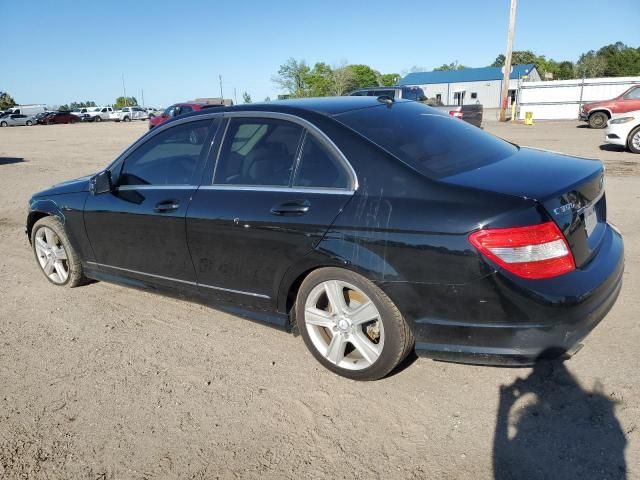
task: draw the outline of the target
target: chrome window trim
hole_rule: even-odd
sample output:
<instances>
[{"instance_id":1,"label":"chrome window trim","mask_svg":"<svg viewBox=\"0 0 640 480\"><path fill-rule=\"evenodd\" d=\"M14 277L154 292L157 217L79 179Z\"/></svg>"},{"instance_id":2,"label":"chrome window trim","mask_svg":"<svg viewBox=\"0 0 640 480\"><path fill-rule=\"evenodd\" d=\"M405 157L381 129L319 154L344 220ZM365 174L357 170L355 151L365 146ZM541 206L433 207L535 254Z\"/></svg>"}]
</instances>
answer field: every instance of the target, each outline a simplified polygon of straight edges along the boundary
<instances>
[{"instance_id":1,"label":"chrome window trim","mask_svg":"<svg viewBox=\"0 0 640 480\"><path fill-rule=\"evenodd\" d=\"M197 190L234 190L248 192L258 192L307 193L319 193L327 195L353 195L356 191L343 188L331 188L309 187L293 187L261 185L202 185Z\"/></svg>"},{"instance_id":2,"label":"chrome window trim","mask_svg":"<svg viewBox=\"0 0 640 480\"><path fill-rule=\"evenodd\" d=\"M353 195L356 191L348 189L327 188L315 187L298 187L276 186L268 186L258 185L260 186L241 185L217 184L215 185L202 185L197 189L202 190L219 190L242 191L253 191L274 192L291 193L289 192L300 193L314 193L321 194L344 195Z\"/></svg>"},{"instance_id":3,"label":"chrome window trim","mask_svg":"<svg viewBox=\"0 0 640 480\"><path fill-rule=\"evenodd\" d=\"M343 153L327 135L315 125L309 121L295 115L280 112L260 111L248 111L240 111L222 112L223 118L261 118L278 119L295 123L306 129L307 132L312 134L328 147L343 165L349 175L351 186L347 190L353 192L359 189L359 182L355 171ZM220 148L216 156L216 170L221 150ZM226 138L227 131L225 127L225 135L222 140ZM346 190L344 189L332 189L335 190ZM220 142L221 149L223 142ZM227 122L227 129L229 124ZM215 173L212 182L215 177Z\"/></svg>"},{"instance_id":4,"label":"chrome window trim","mask_svg":"<svg viewBox=\"0 0 640 480\"><path fill-rule=\"evenodd\" d=\"M140 185L122 185L115 188L116 191L146 190L196 190L198 185L175 184L177 185L152 185L142 184Z\"/></svg>"},{"instance_id":5,"label":"chrome window trim","mask_svg":"<svg viewBox=\"0 0 640 480\"><path fill-rule=\"evenodd\" d=\"M238 290L220 287L194 282L179 279L155 274L152 274L135 270L103 264L97 262L87 261L87 264L121 271L161 279L194 286L198 286L216 290L245 295L259 298L270 299L270 297L266 295Z\"/></svg>"}]
</instances>

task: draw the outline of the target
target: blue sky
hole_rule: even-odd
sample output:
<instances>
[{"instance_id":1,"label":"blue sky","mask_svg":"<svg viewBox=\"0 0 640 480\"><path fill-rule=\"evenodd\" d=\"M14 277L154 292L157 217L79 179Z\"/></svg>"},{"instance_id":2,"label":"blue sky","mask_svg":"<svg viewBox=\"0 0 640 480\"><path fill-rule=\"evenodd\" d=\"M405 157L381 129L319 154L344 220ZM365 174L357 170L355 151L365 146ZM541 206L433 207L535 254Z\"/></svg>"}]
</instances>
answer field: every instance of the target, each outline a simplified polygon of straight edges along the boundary
<instances>
[{"instance_id":1,"label":"blue sky","mask_svg":"<svg viewBox=\"0 0 640 480\"><path fill-rule=\"evenodd\" d=\"M312 2L284 0L256 1L175 1L153 0L127 1L37 1L0 0L0 20L2 27L0 90L9 92L20 103L60 104L78 100L95 100L98 104L113 103L122 92L122 73L128 93L140 99L143 88L146 105L163 106L193 98L220 95L218 75L223 75L224 97L233 97L234 86L240 101L243 90L249 92L255 102L279 93L271 78L288 57L337 64L343 61L368 64L383 73L408 71L414 64L428 69L453 61L476 67L489 65L505 48L509 0L374 2L370 1L326 0ZM640 0L566 0L519 0L514 49L532 51L556 59L576 60L581 53L619 40L640 47Z\"/></svg>"}]
</instances>

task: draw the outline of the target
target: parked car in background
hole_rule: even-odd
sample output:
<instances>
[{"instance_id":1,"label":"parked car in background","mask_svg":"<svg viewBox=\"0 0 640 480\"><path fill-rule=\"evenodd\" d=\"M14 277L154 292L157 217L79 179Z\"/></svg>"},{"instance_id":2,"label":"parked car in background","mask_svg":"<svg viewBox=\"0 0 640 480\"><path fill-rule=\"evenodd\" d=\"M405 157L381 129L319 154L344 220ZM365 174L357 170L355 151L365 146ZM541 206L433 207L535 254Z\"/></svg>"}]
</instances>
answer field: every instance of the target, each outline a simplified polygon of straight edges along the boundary
<instances>
[{"instance_id":1,"label":"parked car in background","mask_svg":"<svg viewBox=\"0 0 640 480\"><path fill-rule=\"evenodd\" d=\"M35 119L37 124L43 124L43 120L49 116L55 115L56 112L51 111L47 111L47 112L40 113L33 117Z\"/></svg>"},{"instance_id":2,"label":"parked car in background","mask_svg":"<svg viewBox=\"0 0 640 480\"><path fill-rule=\"evenodd\" d=\"M5 113L16 114L20 114L29 116L33 116L39 113L47 111L45 105L17 105L17 106L7 109Z\"/></svg>"},{"instance_id":3,"label":"parked car in background","mask_svg":"<svg viewBox=\"0 0 640 480\"><path fill-rule=\"evenodd\" d=\"M162 110L152 107L148 107L147 106L146 111L148 115L148 118L152 118L155 116L162 114Z\"/></svg>"},{"instance_id":4,"label":"parked car in background","mask_svg":"<svg viewBox=\"0 0 640 480\"><path fill-rule=\"evenodd\" d=\"M628 148L632 153L640 153L640 110L636 110L631 112L615 115L608 121L604 139L605 143L617 145Z\"/></svg>"},{"instance_id":5,"label":"parked car in background","mask_svg":"<svg viewBox=\"0 0 640 480\"><path fill-rule=\"evenodd\" d=\"M61 111L59 112L54 112L41 118L38 123L45 125L58 124L71 124L79 122L80 120L77 116L68 111Z\"/></svg>"},{"instance_id":6,"label":"parked car in background","mask_svg":"<svg viewBox=\"0 0 640 480\"><path fill-rule=\"evenodd\" d=\"M48 282L61 287L76 287L93 278L185 297L287 330L296 327L311 354L329 370L352 379L371 380L387 376L414 348L419 355L470 363L530 365L542 358L574 353L616 302L624 277L624 248L621 233L607 221L603 163L514 145L420 103L400 99L389 104L370 97L338 97L273 102L203 110L173 119L143 136L95 176L65 182L31 196L25 228L37 263ZM236 324L238 338L242 338L242 323Z\"/></svg>"},{"instance_id":7,"label":"parked car in background","mask_svg":"<svg viewBox=\"0 0 640 480\"><path fill-rule=\"evenodd\" d=\"M421 102L452 116L463 120L477 127L481 127L483 116L483 106L478 103L474 104L454 105L445 105L441 102L435 99L428 99L421 87L399 86L392 86L390 87L372 87L359 89L349 94L352 96L362 96L387 97L393 100L403 99Z\"/></svg>"},{"instance_id":8,"label":"parked car in background","mask_svg":"<svg viewBox=\"0 0 640 480\"><path fill-rule=\"evenodd\" d=\"M0 119L0 127L15 126L31 126L36 122L33 116L21 114L10 114Z\"/></svg>"},{"instance_id":9,"label":"parked car in background","mask_svg":"<svg viewBox=\"0 0 640 480\"><path fill-rule=\"evenodd\" d=\"M71 110L71 113L79 117L87 113L90 107L83 107L81 108L76 108Z\"/></svg>"},{"instance_id":10,"label":"parked car in background","mask_svg":"<svg viewBox=\"0 0 640 480\"><path fill-rule=\"evenodd\" d=\"M591 128L605 128L609 119L614 115L633 111L640 110L640 84L630 88L617 97L609 100L587 103L582 106L579 116L579 119L588 123Z\"/></svg>"},{"instance_id":11,"label":"parked car in background","mask_svg":"<svg viewBox=\"0 0 640 480\"><path fill-rule=\"evenodd\" d=\"M81 117L83 121L98 122L111 120L115 114L115 111L112 107L105 106L101 107L95 107L91 108Z\"/></svg>"},{"instance_id":12,"label":"parked car in background","mask_svg":"<svg viewBox=\"0 0 640 480\"><path fill-rule=\"evenodd\" d=\"M136 106L130 107L124 107L121 109L116 111L111 118L117 122L121 121L126 122L133 120L145 120L149 118L149 116L146 110L140 107Z\"/></svg>"},{"instance_id":13,"label":"parked car in background","mask_svg":"<svg viewBox=\"0 0 640 480\"><path fill-rule=\"evenodd\" d=\"M189 102L182 103L177 103L167 108L161 115L157 115L153 117L149 116L149 129L151 129L174 117L208 108L222 108L224 105Z\"/></svg>"}]
</instances>

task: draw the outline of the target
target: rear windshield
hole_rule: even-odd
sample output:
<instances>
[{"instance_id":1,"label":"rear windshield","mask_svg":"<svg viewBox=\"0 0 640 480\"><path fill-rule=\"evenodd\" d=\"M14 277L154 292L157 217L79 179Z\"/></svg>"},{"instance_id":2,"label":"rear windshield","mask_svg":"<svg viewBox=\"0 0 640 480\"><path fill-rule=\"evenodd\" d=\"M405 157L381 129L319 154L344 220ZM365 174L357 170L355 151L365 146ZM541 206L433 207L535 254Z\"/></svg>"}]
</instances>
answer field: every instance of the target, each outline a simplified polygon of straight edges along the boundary
<instances>
[{"instance_id":1,"label":"rear windshield","mask_svg":"<svg viewBox=\"0 0 640 480\"><path fill-rule=\"evenodd\" d=\"M335 116L336 119L367 138L402 161L412 166L429 178L442 178L478 168L503 159L515 153L518 149L511 144L489 134L461 120L441 113L437 110L416 102L397 102L389 107L383 105L346 112Z\"/></svg>"}]
</instances>

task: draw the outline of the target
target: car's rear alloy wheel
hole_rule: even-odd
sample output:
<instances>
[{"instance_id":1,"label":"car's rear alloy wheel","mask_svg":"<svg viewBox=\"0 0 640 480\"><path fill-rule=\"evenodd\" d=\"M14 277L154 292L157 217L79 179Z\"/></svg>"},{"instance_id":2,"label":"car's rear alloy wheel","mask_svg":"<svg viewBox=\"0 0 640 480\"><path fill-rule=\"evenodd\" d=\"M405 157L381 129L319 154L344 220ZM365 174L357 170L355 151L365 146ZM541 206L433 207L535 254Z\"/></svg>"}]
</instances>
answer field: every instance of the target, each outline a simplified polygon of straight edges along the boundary
<instances>
[{"instance_id":1,"label":"car's rear alloy wheel","mask_svg":"<svg viewBox=\"0 0 640 480\"><path fill-rule=\"evenodd\" d=\"M638 127L631 132L628 138L628 147L631 152L635 153L640 154L640 127Z\"/></svg>"},{"instance_id":2,"label":"car's rear alloy wheel","mask_svg":"<svg viewBox=\"0 0 640 480\"><path fill-rule=\"evenodd\" d=\"M324 268L312 272L301 285L296 305L296 316L301 334L307 346L315 357L327 368L345 377L361 380L372 380L384 377L404 359L413 344L413 338L402 316L390 299L375 285L356 273L337 268Z\"/></svg>"},{"instance_id":3,"label":"car's rear alloy wheel","mask_svg":"<svg viewBox=\"0 0 640 480\"><path fill-rule=\"evenodd\" d=\"M26 122L26 126L32 126L33 124L33 122L29 120Z\"/></svg>"},{"instance_id":4,"label":"car's rear alloy wheel","mask_svg":"<svg viewBox=\"0 0 640 480\"><path fill-rule=\"evenodd\" d=\"M74 287L84 283L85 279L82 273L82 268L80 260L70 244L60 221L54 217L44 217L35 224L32 231L32 246L39 265L46 278L56 285Z\"/></svg>"},{"instance_id":5,"label":"car's rear alloy wheel","mask_svg":"<svg viewBox=\"0 0 640 480\"><path fill-rule=\"evenodd\" d=\"M589 125L591 128L598 129L604 128L607 124L608 118L607 114L603 112L597 112L592 114L589 118Z\"/></svg>"}]
</instances>

